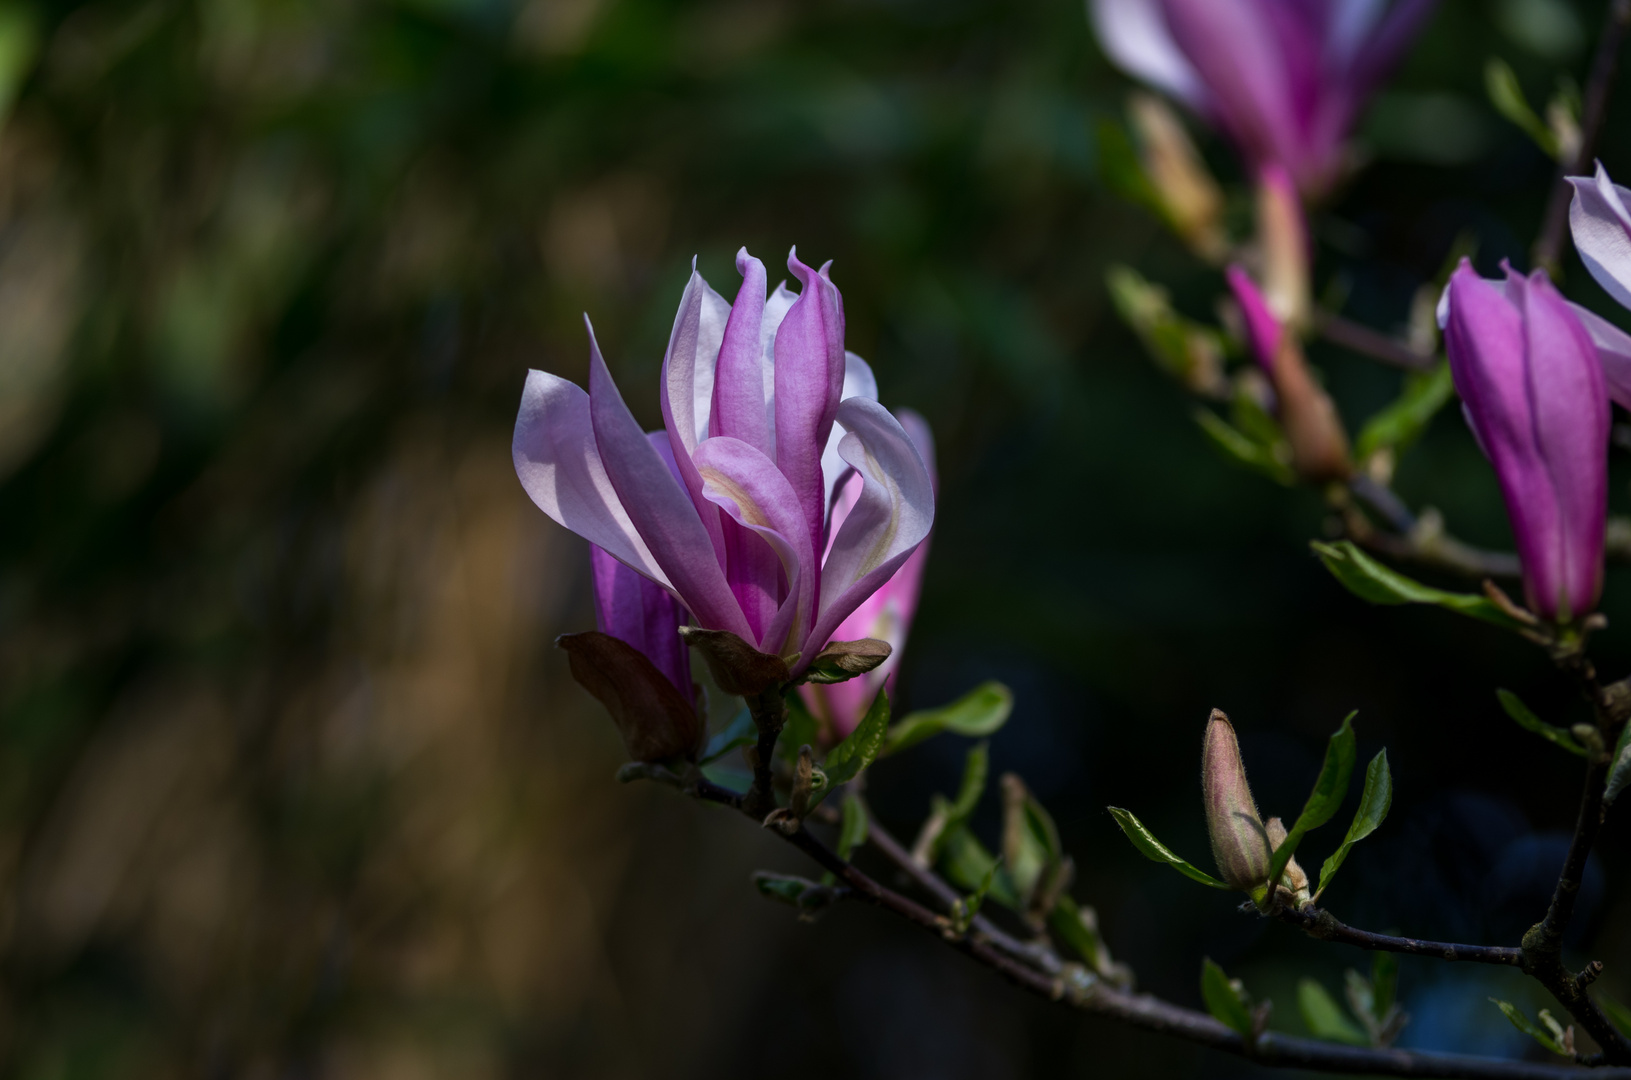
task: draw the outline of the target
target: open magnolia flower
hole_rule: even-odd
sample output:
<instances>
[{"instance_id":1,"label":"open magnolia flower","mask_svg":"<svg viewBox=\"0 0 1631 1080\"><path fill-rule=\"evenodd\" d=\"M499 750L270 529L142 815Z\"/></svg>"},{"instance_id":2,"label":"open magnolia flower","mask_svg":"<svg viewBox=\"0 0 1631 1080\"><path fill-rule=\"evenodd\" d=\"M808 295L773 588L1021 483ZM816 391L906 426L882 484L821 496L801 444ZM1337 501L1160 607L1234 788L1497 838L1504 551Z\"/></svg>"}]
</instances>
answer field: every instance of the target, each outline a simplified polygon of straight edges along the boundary
<instances>
[{"instance_id":1,"label":"open magnolia flower","mask_svg":"<svg viewBox=\"0 0 1631 1080\"><path fill-rule=\"evenodd\" d=\"M896 572L929 533L934 513L933 486L923 459L900 423L878 403L875 380L865 361L845 351L842 301L825 265L818 273L790 254L788 266L803 288L796 295L781 284L767 300L765 268L743 248L736 261L744 283L731 306L694 271L686 287L665 356L659 395L666 431L644 433L623 401L590 331L589 392L547 372L529 371L515 430L512 455L522 484L541 510L676 598L699 628L732 633L761 652L787 658L791 678L799 675L847 616ZM849 475L859 479L854 508L832 529L834 493Z\"/></svg>"},{"instance_id":2,"label":"open magnolia flower","mask_svg":"<svg viewBox=\"0 0 1631 1080\"><path fill-rule=\"evenodd\" d=\"M1304 195L1320 195L1338 179L1346 163L1346 140L1363 104L1409 44L1436 0L1207 0L1090 0L1090 10L1102 47L1122 69L1182 101L1227 133L1254 167L1277 163L1289 171Z\"/></svg>"}]
</instances>

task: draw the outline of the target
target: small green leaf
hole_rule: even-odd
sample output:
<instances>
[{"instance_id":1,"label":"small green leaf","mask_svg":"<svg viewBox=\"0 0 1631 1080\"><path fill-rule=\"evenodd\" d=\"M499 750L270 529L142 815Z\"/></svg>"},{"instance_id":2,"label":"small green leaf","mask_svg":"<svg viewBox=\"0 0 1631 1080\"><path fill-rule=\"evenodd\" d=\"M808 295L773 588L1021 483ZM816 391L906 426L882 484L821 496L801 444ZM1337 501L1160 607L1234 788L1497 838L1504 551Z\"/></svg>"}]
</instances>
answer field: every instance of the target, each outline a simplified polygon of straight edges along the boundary
<instances>
[{"instance_id":1,"label":"small green leaf","mask_svg":"<svg viewBox=\"0 0 1631 1080\"><path fill-rule=\"evenodd\" d=\"M1355 713L1350 713L1330 738L1321 770L1304 808L1284 841L1275 851L1271 860L1268 879L1270 883L1278 883L1285 868L1300 842L1308 832L1326 823L1336 813L1345 797L1356 755L1356 739L1350 725Z\"/></svg>"},{"instance_id":2,"label":"small green leaf","mask_svg":"<svg viewBox=\"0 0 1631 1080\"><path fill-rule=\"evenodd\" d=\"M1613 753L1611 770L1605 786L1604 799L1605 804L1611 804L1631 781L1631 723L1627 723L1622 729Z\"/></svg>"},{"instance_id":3,"label":"small green leaf","mask_svg":"<svg viewBox=\"0 0 1631 1080\"><path fill-rule=\"evenodd\" d=\"M805 745L817 746L819 742L820 724L805 705L801 696L796 690L790 690L784 696L788 714L777 743L777 753L791 763L797 759L799 748Z\"/></svg>"},{"instance_id":4,"label":"small green leaf","mask_svg":"<svg viewBox=\"0 0 1631 1080\"><path fill-rule=\"evenodd\" d=\"M1566 730L1542 721L1513 693L1504 689L1497 689L1496 693L1501 705L1508 715L1522 727L1536 734L1569 752L1581 756L1589 756L1589 752Z\"/></svg>"},{"instance_id":5,"label":"small green leaf","mask_svg":"<svg viewBox=\"0 0 1631 1080\"><path fill-rule=\"evenodd\" d=\"M1031 795L1017 776L1009 773L1003 777L1004 818L1003 843L1003 861L1008 875L1027 904L1042 896L1053 882L1063 866L1064 854L1055 824L1046 810Z\"/></svg>"},{"instance_id":6,"label":"small green leaf","mask_svg":"<svg viewBox=\"0 0 1631 1080\"><path fill-rule=\"evenodd\" d=\"M1097 126L1098 159L1101 176L1107 187L1120 197L1149 209L1164 217L1162 198L1149 178L1131 138L1119 123L1109 118L1102 118Z\"/></svg>"},{"instance_id":7,"label":"small green leaf","mask_svg":"<svg viewBox=\"0 0 1631 1080\"><path fill-rule=\"evenodd\" d=\"M1542 1046L1553 1053L1573 1057L1563 1049L1559 1038L1550 1031L1544 1030L1533 1023L1512 1003L1491 997L1489 1000L1497 1006L1515 1028L1531 1036ZM1550 1019L1549 1013L1542 1009L1542 1019ZM1556 1026L1554 1019L1548 1027Z\"/></svg>"},{"instance_id":8,"label":"small green leaf","mask_svg":"<svg viewBox=\"0 0 1631 1080\"><path fill-rule=\"evenodd\" d=\"M1012 711L1013 699L1012 691L1001 682L987 681L951 703L938 709L914 711L889 728L884 754L897 753L944 731L972 737L989 737L1002 727Z\"/></svg>"},{"instance_id":9,"label":"small green leaf","mask_svg":"<svg viewBox=\"0 0 1631 1080\"><path fill-rule=\"evenodd\" d=\"M1311 542L1311 546L1327 568L1350 592L1371 603L1389 605L1413 603L1434 605L1508 629L1523 630L1524 626L1487 598L1471 594L1449 593L1426 586L1384 566L1359 549L1352 541L1343 540L1336 543Z\"/></svg>"},{"instance_id":10,"label":"small green leaf","mask_svg":"<svg viewBox=\"0 0 1631 1080\"><path fill-rule=\"evenodd\" d=\"M860 797L852 791L847 793L842 805L842 814L840 830L837 846L837 853L841 859L848 861L853 851L865 844L868 834L868 816L866 808Z\"/></svg>"},{"instance_id":11,"label":"small green leaf","mask_svg":"<svg viewBox=\"0 0 1631 1080\"><path fill-rule=\"evenodd\" d=\"M699 761L699 765L707 765L723 757L731 751L754 742L757 737L757 730L750 712L746 707L739 711L728 725L710 739Z\"/></svg>"},{"instance_id":12,"label":"small green leaf","mask_svg":"<svg viewBox=\"0 0 1631 1080\"><path fill-rule=\"evenodd\" d=\"M1214 328L1188 319L1173 308L1168 291L1125 266L1111 266L1106 276L1106 282L1113 305L1159 368L1191 388L1209 387L1221 378L1225 348L1223 336Z\"/></svg>"},{"instance_id":13,"label":"small green leaf","mask_svg":"<svg viewBox=\"0 0 1631 1080\"><path fill-rule=\"evenodd\" d=\"M972 816L985 789L988 772L988 746L983 741L969 751L958 795L954 803L937 794L932 797L931 811L914 846L914 857L919 857L932 864L936 861L941 844L947 835L961 828Z\"/></svg>"},{"instance_id":14,"label":"small green leaf","mask_svg":"<svg viewBox=\"0 0 1631 1080\"><path fill-rule=\"evenodd\" d=\"M1017 908L1019 900L1010 880L1000 867L998 858L986 849L966 827L949 832L942 841L939 866L949 881L966 891L979 889L988 875L992 876L992 884L988 892L991 898L1009 908Z\"/></svg>"},{"instance_id":15,"label":"small green leaf","mask_svg":"<svg viewBox=\"0 0 1631 1080\"><path fill-rule=\"evenodd\" d=\"M1631 1010L1606 994L1598 993L1595 998L1596 1002L1613 1025L1626 1035L1631 1037Z\"/></svg>"},{"instance_id":16,"label":"small green leaf","mask_svg":"<svg viewBox=\"0 0 1631 1080\"><path fill-rule=\"evenodd\" d=\"M793 875L786 875L760 871L753 875L754 884L762 895L794 907L805 912L814 912L829 906L837 898L831 887Z\"/></svg>"},{"instance_id":17,"label":"small green leaf","mask_svg":"<svg viewBox=\"0 0 1631 1080\"><path fill-rule=\"evenodd\" d=\"M995 881L997 867L994 863L986 874L978 888L965 899L965 905L966 917L971 920L978 914Z\"/></svg>"},{"instance_id":18,"label":"small green leaf","mask_svg":"<svg viewBox=\"0 0 1631 1080\"><path fill-rule=\"evenodd\" d=\"M1145 826L1129 811L1115 807L1107 807L1109 811L1134 847L1152 861L1166 863L1191 879L1214 888L1229 890L1229 886L1180 858L1153 836Z\"/></svg>"},{"instance_id":19,"label":"small green leaf","mask_svg":"<svg viewBox=\"0 0 1631 1080\"><path fill-rule=\"evenodd\" d=\"M1072 897L1066 895L1060 897L1048 919L1048 925L1061 940L1079 954L1093 970L1101 970L1104 965L1104 948L1102 940L1095 927L1082 917L1082 910Z\"/></svg>"},{"instance_id":20,"label":"small green leaf","mask_svg":"<svg viewBox=\"0 0 1631 1080\"><path fill-rule=\"evenodd\" d=\"M1209 958L1204 958L1201 985L1203 1000L1211 1015L1225 1025L1249 1039L1253 1036L1253 1025L1251 1009L1242 985L1236 980L1230 980L1221 968Z\"/></svg>"},{"instance_id":21,"label":"small green leaf","mask_svg":"<svg viewBox=\"0 0 1631 1080\"><path fill-rule=\"evenodd\" d=\"M1369 1041L1368 1036L1351 1021L1321 984L1309 977L1298 982L1298 1005L1305 1027L1314 1038L1354 1045L1366 1045Z\"/></svg>"},{"instance_id":22,"label":"small green leaf","mask_svg":"<svg viewBox=\"0 0 1631 1080\"><path fill-rule=\"evenodd\" d=\"M1253 440L1208 409L1198 408L1193 415L1203 432L1227 458L1263 474L1285 486L1294 486L1296 478L1290 464L1288 448L1282 450L1283 444L1264 444Z\"/></svg>"},{"instance_id":23,"label":"small green leaf","mask_svg":"<svg viewBox=\"0 0 1631 1080\"><path fill-rule=\"evenodd\" d=\"M1412 372L1405 376L1402 390L1398 398L1367 421L1356 442L1356 456L1362 460L1383 449L1401 450L1413 443L1425 430L1434 416L1453 397L1454 391L1448 361L1440 361L1430 372Z\"/></svg>"},{"instance_id":24,"label":"small green leaf","mask_svg":"<svg viewBox=\"0 0 1631 1080\"><path fill-rule=\"evenodd\" d=\"M1367 768L1365 782L1360 802L1343 841L1336 851L1325 861L1321 869L1315 899L1322 893L1345 860L1354 844L1366 838L1380 826L1390 809L1392 793L1392 782L1385 748L1373 758Z\"/></svg>"},{"instance_id":25,"label":"small green leaf","mask_svg":"<svg viewBox=\"0 0 1631 1080\"><path fill-rule=\"evenodd\" d=\"M880 689L873 703L854 731L828 754L822 766L832 788L848 782L877 757L883 745L889 718L889 704L886 689Z\"/></svg>"},{"instance_id":26,"label":"small green leaf","mask_svg":"<svg viewBox=\"0 0 1631 1080\"><path fill-rule=\"evenodd\" d=\"M1535 112L1528 102L1514 71L1503 59L1492 57L1487 61L1485 71L1485 85L1490 100L1497 112L1522 130L1550 157L1558 157L1558 141L1550 128Z\"/></svg>"}]
</instances>

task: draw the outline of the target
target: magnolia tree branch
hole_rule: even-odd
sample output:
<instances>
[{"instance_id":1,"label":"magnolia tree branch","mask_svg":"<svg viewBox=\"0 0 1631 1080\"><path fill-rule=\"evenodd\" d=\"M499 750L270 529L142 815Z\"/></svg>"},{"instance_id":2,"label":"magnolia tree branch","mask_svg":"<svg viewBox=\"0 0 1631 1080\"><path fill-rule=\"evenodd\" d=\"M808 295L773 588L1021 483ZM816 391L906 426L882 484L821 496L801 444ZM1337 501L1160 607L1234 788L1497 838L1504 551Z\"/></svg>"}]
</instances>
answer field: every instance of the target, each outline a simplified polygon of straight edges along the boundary
<instances>
[{"instance_id":1,"label":"magnolia tree branch","mask_svg":"<svg viewBox=\"0 0 1631 1080\"><path fill-rule=\"evenodd\" d=\"M1517 579L1522 572L1516 553L1480 549L1460 541L1446 532L1443 521L1436 511L1428 510L1418 516L1388 487L1360 473L1350 480L1347 489L1352 498L1384 521L1390 531L1378 530L1365 515L1348 506L1343 516L1343 526L1353 540L1361 546L1387 557L1431 567L1474 579L1498 578Z\"/></svg>"},{"instance_id":2,"label":"magnolia tree branch","mask_svg":"<svg viewBox=\"0 0 1631 1080\"><path fill-rule=\"evenodd\" d=\"M857 900L875 906L920 928L1034 995L1152 1032L1168 1035L1269 1066L1330 1072L1409 1077L1467 1078L1473 1080L1574 1080L1586 1076L1631 1080L1631 1069L1585 1069L1573 1066L1378 1048L1361 1048L1267 1032L1249 1039L1204 1013L1111 986L1078 964L1066 963L1044 942L1030 944L1018 941L983 916L975 916L961 932L953 919L883 885L847 861L801 826L793 831L773 830L844 884L832 898ZM948 909L962 896L952 886L913 859L909 852L873 821L867 841L919 887ZM684 785L692 796L748 812L744 797L697 776Z\"/></svg>"},{"instance_id":3,"label":"magnolia tree branch","mask_svg":"<svg viewBox=\"0 0 1631 1080\"><path fill-rule=\"evenodd\" d=\"M1411 371L1430 371L1436 363L1436 357L1419 352L1387 334L1332 312L1321 311L1314 314L1313 331L1327 341L1385 364Z\"/></svg>"},{"instance_id":4,"label":"magnolia tree branch","mask_svg":"<svg viewBox=\"0 0 1631 1080\"><path fill-rule=\"evenodd\" d=\"M1288 906L1280 908L1275 914L1280 920L1300 927L1314 938L1348 944L1362 949L1432 957L1444 961L1482 963L1503 966L1522 967L1524 951L1519 947L1482 946L1430 941L1375 933L1348 926L1327 911L1312 907L1299 910Z\"/></svg>"},{"instance_id":5,"label":"magnolia tree branch","mask_svg":"<svg viewBox=\"0 0 1631 1080\"><path fill-rule=\"evenodd\" d=\"M1615 80L1620 52L1627 30L1631 28L1631 0L1611 0L1584 93L1579 148L1573 159L1560 163L1545 212L1541 231L1532 251L1533 266L1545 269L1556 278L1562 254L1572 190L1566 180L1567 176L1584 174L1593 160L1596 144L1605 116L1609 93Z\"/></svg>"}]
</instances>

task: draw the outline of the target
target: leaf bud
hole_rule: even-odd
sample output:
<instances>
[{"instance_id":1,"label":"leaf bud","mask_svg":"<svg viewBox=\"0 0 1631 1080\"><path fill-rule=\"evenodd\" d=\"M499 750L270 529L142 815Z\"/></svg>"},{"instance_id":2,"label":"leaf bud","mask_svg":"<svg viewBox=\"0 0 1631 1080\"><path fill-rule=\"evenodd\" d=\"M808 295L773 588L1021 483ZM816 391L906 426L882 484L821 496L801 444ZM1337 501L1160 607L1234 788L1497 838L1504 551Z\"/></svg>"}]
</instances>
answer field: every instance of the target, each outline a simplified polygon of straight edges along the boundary
<instances>
[{"instance_id":1,"label":"leaf bud","mask_svg":"<svg viewBox=\"0 0 1631 1080\"><path fill-rule=\"evenodd\" d=\"M1222 880L1235 889L1250 893L1261 889L1267 882L1271 852L1266 831L1250 791L1234 730L1225 714L1214 708L1208 721L1203 746L1202 786L1209 834L1216 865Z\"/></svg>"},{"instance_id":2,"label":"leaf bud","mask_svg":"<svg viewBox=\"0 0 1631 1080\"><path fill-rule=\"evenodd\" d=\"M1294 904L1300 908L1311 902L1310 893L1310 882L1293 855L1287 863L1280 880L1280 886L1292 894ZM1271 854L1283 844L1287 838L1287 830L1279 817L1271 817L1266 824L1266 833Z\"/></svg>"}]
</instances>

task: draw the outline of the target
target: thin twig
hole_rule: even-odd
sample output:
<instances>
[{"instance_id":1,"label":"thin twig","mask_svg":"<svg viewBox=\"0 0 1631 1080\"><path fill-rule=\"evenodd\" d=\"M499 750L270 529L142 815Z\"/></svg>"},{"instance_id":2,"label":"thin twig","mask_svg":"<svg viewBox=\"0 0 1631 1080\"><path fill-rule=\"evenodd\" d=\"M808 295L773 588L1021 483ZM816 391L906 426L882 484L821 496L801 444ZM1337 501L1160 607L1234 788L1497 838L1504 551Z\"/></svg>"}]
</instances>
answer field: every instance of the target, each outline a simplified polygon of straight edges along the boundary
<instances>
[{"instance_id":1,"label":"thin twig","mask_svg":"<svg viewBox=\"0 0 1631 1080\"><path fill-rule=\"evenodd\" d=\"M1566 177L1583 174L1593 159L1597 140L1604 121L1609 93L1616 75L1620 50L1627 31L1631 26L1631 0L1611 0L1584 94L1579 149L1572 160L1560 163L1544 215L1542 229L1532 251L1532 265L1544 269L1555 278L1560 266L1572 189Z\"/></svg>"},{"instance_id":2,"label":"thin twig","mask_svg":"<svg viewBox=\"0 0 1631 1080\"><path fill-rule=\"evenodd\" d=\"M1521 564L1516 554L1475 548L1446 533L1442 517L1430 508L1417 517L1389 487L1361 473L1350 479L1347 490L1355 499L1386 522L1390 533L1377 529L1362 515L1349 508L1343 519L1344 527L1356 543L1384 556L1446 571L1476 580L1491 578L1515 579L1521 576Z\"/></svg>"},{"instance_id":3,"label":"thin twig","mask_svg":"<svg viewBox=\"0 0 1631 1080\"><path fill-rule=\"evenodd\" d=\"M1311 936L1321 940L1340 942L1368 950L1427 956L1442 960L1480 963L1521 968L1523 962L1523 950L1517 947L1483 946L1431 941L1381 934L1349 927L1327 911L1316 908L1296 909L1284 906L1276 914L1281 920L1300 927Z\"/></svg>"},{"instance_id":4,"label":"thin twig","mask_svg":"<svg viewBox=\"0 0 1631 1080\"><path fill-rule=\"evenodd\" d=\"M1436 357L1423 354L1386 334L1332 312L1321 311L1315 314L1313 325L1314 332L1327 341L1391 366L1411 371L1429 371L1436 364Z\"/></svg>"}]
</instances>

